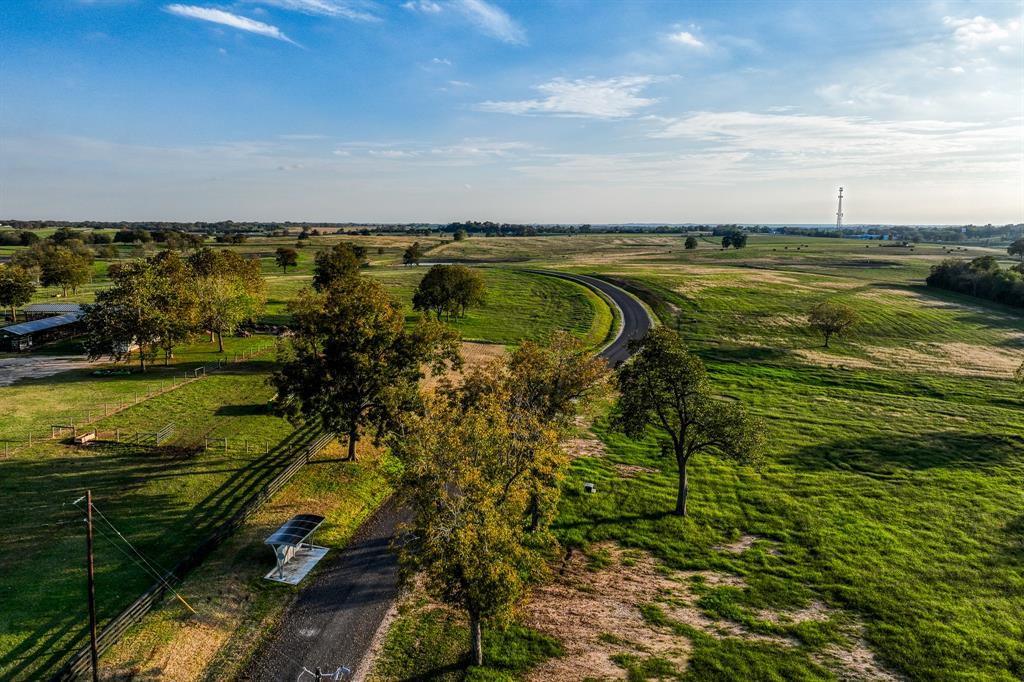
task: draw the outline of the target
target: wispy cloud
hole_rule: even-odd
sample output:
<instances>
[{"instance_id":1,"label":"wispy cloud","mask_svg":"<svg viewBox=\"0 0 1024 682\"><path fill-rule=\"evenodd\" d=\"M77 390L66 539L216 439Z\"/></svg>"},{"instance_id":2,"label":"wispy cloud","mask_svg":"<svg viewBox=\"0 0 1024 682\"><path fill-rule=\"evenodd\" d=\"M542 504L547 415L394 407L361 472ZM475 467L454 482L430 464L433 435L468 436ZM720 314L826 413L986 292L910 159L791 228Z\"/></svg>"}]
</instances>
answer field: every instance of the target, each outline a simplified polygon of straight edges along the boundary
<instances>
[{"instance_id":1,"label":"wispy cloud","mask_svg":"<svg viewBox=\"0 0 1024 682\"><path fill-rule=\"evenodd\" d=\"M278 27L218 9L179 4L171 4L164 7L168 13L187 18L200 20L227 26L243 31L261 35L297 45L297 43L284 34Z\"/></svg>"},{"instance_id":2,"label":"wispy cloud","mask_svg":"<svg viewBox=\"0 0 1024 682\"><path fill-rule=\"evenodd\" d=\"M960 174L1001 168L1005 172L1020 172L1020 162L1014 149L1019 148L1020 119L983 123L936 120L881 120L859 116L772 114L744 111L696 112L675 121L652 134L654 138L688 140L706 152L744 154L768 172L791 173L793 169L842 168L846 172L872 175L899 172L917 172L931 174Z\"/></svg>"},{"instance_id":3,"label":"wispy cloud","mask_svg":"<svg viewBox=\"0 0 1024 682\"><path fill-rule=\"evenodd\" d=\"M641 97L641 92L656 79L650 76L628 76L601 80L592 78L569 80L559 78L537 86L536 90L546 96L542 98L511 101L485 101L475 107L481 111L521 115L548 115L610 119L629 117L640 109L656 103L656 99Z\"/></svg>"},{"instance_id":4,"label":"wispy cloud","mask_svg":"<svg viewBox=\"0 0 1024 682\"><path fill-rule=\"evenodd\" d=\"M433 57L430 63L434 65L443 66L452 66L452 61L446 58Z\"/></svg>"},{"instance_id":5,"label":"wispy cloud","mask_svg":"<svg viewBox=\"0 0 1024 682\"><path fill-rule=\"evenodd\" d=\"M703 48L706 46L704 42L698 38L693 33L684 30L669 34L665 37L672 43L693 48Z\"/></svg>"},{"instance_id":6,"label":"wispy cloud","mask_svg":"<svg viewBox=\"0 0 1024 682\"><path fill-rule=\"evenodd\" d=\"M401 5L405 10L414 11L430 14L436 14L442 12L443 9L441 5L431 0L409 0Z\"/></svg>"},{"instance_id":7,"label":"wispy cloud","mask_svg":"<svg viewBox=\"0 0 1024 682\"><path fill-rule=\"evenodd\" d=\"M452 8L459 12L485 34L507 43L514 44L527 44L526 31L502 9L483 0L454 0L451 4Z\"/></svg>"},{"instance_id":8,"label":"wispy cloud","mask_svg":"<svg viewBox=\"0 0 1024 682\"><path fill-rule=\"evenodd\" d=\"M310 15L343 18L359 21L381 21L380 17L376 13L377 7L374 3L361 0L354 2L348 2L341 0L248 0L254 3L302 13Z\"/></svg>"}]
</instances>

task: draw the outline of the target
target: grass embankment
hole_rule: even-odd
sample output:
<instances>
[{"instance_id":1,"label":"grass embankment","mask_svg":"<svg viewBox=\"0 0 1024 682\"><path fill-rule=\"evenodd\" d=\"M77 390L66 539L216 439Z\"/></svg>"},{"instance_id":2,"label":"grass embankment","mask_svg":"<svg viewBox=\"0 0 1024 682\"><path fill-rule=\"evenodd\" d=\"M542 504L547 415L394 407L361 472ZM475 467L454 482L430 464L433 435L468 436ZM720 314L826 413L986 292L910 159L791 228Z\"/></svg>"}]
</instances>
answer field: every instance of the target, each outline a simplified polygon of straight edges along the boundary
<instances>
[{"instance_id":1,"label":"grass embankment","mask_svg":"<svg viewBox=\"0 0 1024 682\"><path fill-rule=\"evenodd\" d=\"M608 451L602 456L583 456L572 462L556 529L564 545L589 555L594 577L541 589L523 609L522 621L563 641L567 666L583 677L588 665L554 613L571 610L576 602L606 607L635 628L629 635L602 626L598 607L584 645L632 679L869 679L893 673L917 680L952 679L1013 680L1024 676L1024 581L1019 570L1024 539L1024 393L1010 381L1010 369L1024 360L1024 323L1007 309L925 289L920 282L930 263L946 256L942 247L899 249L832 240L764 239L739 252L705 248L690 253L624 254L617 264L589 267L629 282L652 301L665 323L678 327L705 361L722 396L740 400L767 422L769 460L760 470L735 467L712 456L698 456L690 466L690 518L671 517L676 488L675 463L662 458L654 440L632 443L599 421L595 429ZM405 670L443 670L453 656L435 654L450 646L464 654L468 635L462 623L440 630L427 614L411 612L397 624L380 666L384 679L405 679ZM863 320L857 332L823 350L821 340L802 327L805 311L822 298L839 298L856 309ZM599 594L604 581L645 576L662 587L617 597ZM422 655L414 668L394 649L411 631ZM652 554L658 569L645 574L636 567ZM608 559L608 543L626 548L621 559ZM558 668L548 662L533 671L535 680ZM597 483L597 495L581 493L585 480Z\"/></svg>"},{"instance_id":2,"label":"grass embankment","mask_svg":"<svg viewBox=\"0 0 1024 682\"><path fill-rule=\"evenodd\" d=\"M178 423L178 435L160 448L131 443L99 444L86 449L49 441L17 452L3 463L0 492L7 550L0 557L4 609L0 618L0 677L7 679L38 679L64 658L67 651L83 644L86 631L84 545L80 516L69 504L90 488L97 506L151 561L170 567L283 468L315 434L294 428L285 420L270 414L266 405L273 391L265 382L269 360L243 363L142 403L101 421L98 428L154 431L170 421ZM99 534L96 547L97 601L101 625L133 601L153 580ZM227 452L222 446L205 452L196 447L204 434L230 438ZM245 452L244 439L258 443Z\"/></svg>"}]
</instances>

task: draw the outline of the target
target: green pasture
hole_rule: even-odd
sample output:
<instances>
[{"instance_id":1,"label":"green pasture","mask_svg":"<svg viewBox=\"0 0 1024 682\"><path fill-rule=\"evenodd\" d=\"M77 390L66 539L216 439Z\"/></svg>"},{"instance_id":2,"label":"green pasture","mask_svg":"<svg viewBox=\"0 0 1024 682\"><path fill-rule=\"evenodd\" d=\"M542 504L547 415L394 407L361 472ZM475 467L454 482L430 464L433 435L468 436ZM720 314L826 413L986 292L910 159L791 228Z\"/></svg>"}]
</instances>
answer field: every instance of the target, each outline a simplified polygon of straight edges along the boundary
<instances>
[{"instance_id":1,"label":"green pasture","mask_svg":"<svg viewBox=\"0 0 1024 682\"><path fill-rule=\"evenodd\" d=\"M4 679L38 679L66 656L68 649L82 645L86 633L84 541L81 515L70 503L91 488L96 506L156 565L170 567L290 462L296 453L316 436L309 429L299 429L269 412L268 402L274 391L265 383L270 359L241 363L100 421L96 426L103 431L122 429L123 443L106 442L85 448L50 441L16 453L3 462L0 480L0 512L4 517L5 551L0 558L0 586L4 607L0 613L0 676ZM96 539L97 599L101 625L134 600L154 580L114 545L114 531L99 524L105 534ZM171 421L178 425L177 435L158 448L134 434L155 431ZM229 438L227 451L222 442L203 451L203 437Z\"/></svg>"}]
</instances>

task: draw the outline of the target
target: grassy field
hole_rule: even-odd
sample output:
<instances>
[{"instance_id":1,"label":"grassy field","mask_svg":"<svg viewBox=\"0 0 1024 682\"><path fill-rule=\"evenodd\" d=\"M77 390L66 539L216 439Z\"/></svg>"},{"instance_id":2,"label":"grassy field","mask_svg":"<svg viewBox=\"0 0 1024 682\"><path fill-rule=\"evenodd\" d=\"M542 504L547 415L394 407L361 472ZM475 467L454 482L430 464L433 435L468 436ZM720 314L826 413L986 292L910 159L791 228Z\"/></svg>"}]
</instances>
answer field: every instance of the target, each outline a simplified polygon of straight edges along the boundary
<instances>
[{"instance_id":1,"label":"grassy field","mask_svg":"<svg viewBox=\"0 0 1024 682\"><path fill-rule=\"evenodd\" d=\"M7 679L39 679L43 672L61 660L68 647L81 645L85 636L84 541L80 517L70 504L87 488L92 490L96 506L148 557L160 565L170 566L287 464L314 435L268 413L267 403L273 392L265 382L269 360L237 364L217 374L143 402L97 423L98 428L153 431L170 421L180 424L177 436L163 446L106 443L87 448L47 441L19 451L3 462L0 483L6 550L0 558L3 608L0 618L0 677ZM106 527L107 536L98 536L96 552L98 608L101 623L114 616L153 581L110 543L114 532ZM230 439L226 450L221 445L204 452L200 446L204 436Z\"/></svg>"},{"instance_id":2,"label":"grassy field","mask_svg":"<svg viewBox=\"0 0 1024 682\"><path fill-rule=\"evenodd\" d=\"M674 518L675 464L662 458L654 440L632 443L599 420L593 429L605 454L574 459L556 528L564 547L586 557L587 567L574 575L568 558L554 587L540 587L521 612L520 622L563 643L564 650L524 674L498 663L493 673L538 679L574 679L556 673L567 668L583 678L597 650L615 675L639 679L747 680L839 679L1020 679L1024 674L1024 549L1024 394L1011 380L1012 370L1024 360L1024 323L1018 311L926 288L922 280L931 264L949 255L943 247L923 245L912 250L839 240L754 237L746 250L724 252L708 243L688 253L665 237L653 237L607 258L566 252L566 267L578 272L595 272L622 282L652 305L664 322L679 329L706 362L721 395L743 401L768 424L769 458L760 470L737 468L708 455L691 463L691 517ZM411 602L396 626L378 668L379 680L463 678L458 663L466 645L465 625L441 610ZM810 306L829 297L854 306L863 321L856 331L827 348L803 324ZM592 631L578 634L552 614L586 603ZM606 595L601 587L628 578L626 586L648 582L650 589ZM584 481L596 482L598 495L581 494ZM610 624L600 618L604 609L619 614ZM421 654L408 661L409 647Z\"/></svg>"},{"instance_id":3,"label":"grassy field","mask_svg":"<svg viewBox=\"0 0 1024 682\"><path fill-rule=\"evenodd\" d=\"M770 454L762 469L738 469L710 456L691 464L691 517L671 518L675 472L652 442L632 443L597 419L593 446L572 463L556 531L569 553L555 582L538 589L512 629L487 635L493 670L473 672L478 679L579 679L593 660L581 657L581 648L598 653L607 667L593 678L732 680L849 679L1018 679L1024 676L1024 395L1009 377L1024 358L1024 321L1018 311L923 286L929 267L944 258L1000 253L995 249L919 245L912 249L846 240L752 237L746 249L723 251L709 239L687 252L680 237L663 234L429 241L429 258L515 262L486 269L488 303L456 323L464 337L508 345L565 327L597 346L612 322L606 306L572 283L513 271L520 263L601 275L621 283L642 298L704 358L721 395L741 400L768 422ZM308 435L266 412L268 357L155 398L107 419L100 427L143 431L176 420L178 439L165 449L123 444L84 449L49 442L18 453L0 465L0 507L10 549L0 559L0 678L35 679L61 646L83 641L82 532L65 504L92 486L98 505L150 558L170 563L273 473ZM109 654L109 664L121 674L200 680L213 669L232 675L291 596L260 584L272 558L257 541L281 516L324 500L328 543L338 547L384 491L372 461L349 470L328 458L310 469L186 583L186 595L208 605L195 620L170 603ZM415 595L405 603L375 673L379 680L462 679L465 632L462 620ZM83 371L0 387L0 432L18 429L82 402L116 400L163 378L156 367L151 376L92 378ZM101 613L107 619L151 581L101 537L98 541ZM394 267L408 238L354 238L370 248L369 276L380 277L403 303L426 268ZM857 310L862 324L827 348L804 325L809 307L824 299L839 299ZM337 239L323 236L302 251L300 266L284 275L263 258L270 289L268 316L280 316L286 299L309 281L314 250ZM605 608L631 629L597 618L588 632L574 632L552 615L585 607L600 615ZM177 371L207 360L205 345L179 352ZM230 450L195 451L201 440L228 437ZM251 253L273 253L270 240L231 247ZM597 482L598 495L581 495L583 481Z\"/></svg>"}]
</instances>

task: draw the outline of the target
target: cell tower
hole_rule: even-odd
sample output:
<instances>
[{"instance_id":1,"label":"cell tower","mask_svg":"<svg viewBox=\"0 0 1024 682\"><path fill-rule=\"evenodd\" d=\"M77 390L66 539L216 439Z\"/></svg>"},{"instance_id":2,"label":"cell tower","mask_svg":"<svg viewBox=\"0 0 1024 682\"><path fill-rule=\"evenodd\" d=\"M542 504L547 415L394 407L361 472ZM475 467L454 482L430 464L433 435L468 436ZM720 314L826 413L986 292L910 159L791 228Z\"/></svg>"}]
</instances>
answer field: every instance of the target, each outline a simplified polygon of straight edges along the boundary
<instances>
[{"instance_id":1,"label":"cell tower","mask_svg":"<svg viewBox=\"0 0 1024 682\"><path fill-rule=\"evenodd\" d=\"M842 209L843 191L844 191L843 187L840 187L838 197L838 207L836 215L837 219L836 226L838 231L840 231L840 237L841 235L843 213Z\"/></svg>"}]
</instances>

